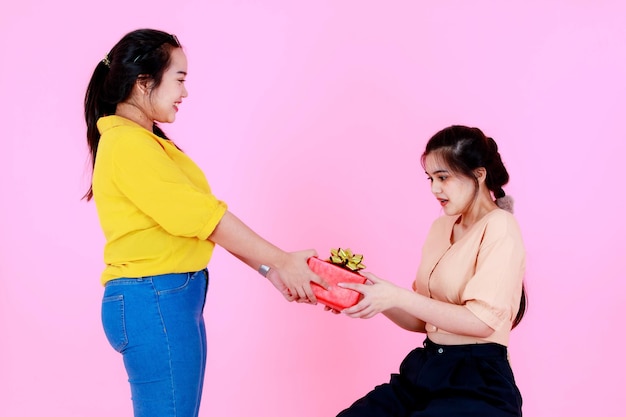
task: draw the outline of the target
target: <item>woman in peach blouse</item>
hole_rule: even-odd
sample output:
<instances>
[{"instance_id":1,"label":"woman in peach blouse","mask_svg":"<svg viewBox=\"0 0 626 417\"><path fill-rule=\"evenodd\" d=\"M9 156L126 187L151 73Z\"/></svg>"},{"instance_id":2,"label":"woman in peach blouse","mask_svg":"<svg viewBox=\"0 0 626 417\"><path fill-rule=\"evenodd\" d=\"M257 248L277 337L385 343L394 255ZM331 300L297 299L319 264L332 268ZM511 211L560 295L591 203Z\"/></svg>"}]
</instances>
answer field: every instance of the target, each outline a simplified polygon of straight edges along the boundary
<instances>
[{"instance_id":1,"label":"woman in peach blouse","mask_svg":"<svg viewBox=\"0 0 626 417\"><path fill-rule=\"evenodd\" d=\"M356 318L369 318L381 312L403 329L427 334L423 345L409 353L400 366L399 374L392 374L390 381L379 386L340 413L337 417L394 416L481 416L521 416L522 400L509 363L507 349L510 331L519 323L525 311L526 301L523 284L525 265L525 251L519 226L512 214L512 201L501 188L510 180L495 142L478 129L461 126L451 126L437 133L430 139L422 156L422 163L431 184L431 190L446 215L435 220L423 246L421 263L411 291L397 286L370 273L363 273L368 279L367 284L339 284L344 287L353 289L364 295L358 304L342 311L346 315Z\"/></svg>"}]
</instances>

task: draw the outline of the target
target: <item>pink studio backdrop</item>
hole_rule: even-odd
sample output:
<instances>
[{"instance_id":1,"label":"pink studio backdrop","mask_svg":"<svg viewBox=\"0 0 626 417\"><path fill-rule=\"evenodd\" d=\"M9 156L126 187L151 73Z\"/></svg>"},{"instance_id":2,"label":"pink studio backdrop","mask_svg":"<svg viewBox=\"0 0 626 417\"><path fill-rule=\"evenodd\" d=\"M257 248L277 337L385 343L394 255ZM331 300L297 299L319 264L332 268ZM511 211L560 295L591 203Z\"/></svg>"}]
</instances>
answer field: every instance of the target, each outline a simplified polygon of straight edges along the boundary
<instances>
[{"instance_id":1,"label":"pink studio backdrop","mask_svg":"<svg viewBox=\"0 0 626 417\"><path fill-rule=\"evenodd\" d=\"M476 125L497 139L512 179L507 191L514 196L527 245L530 311L511 341L512 364L525 399L524 414L531 417L622 416L624 361L620 346L625 312L624 128L626 86L625 7L621 1L435 2L405 1L111 1L99 4L67 0L52 2L28 0L4 3L0 21L0 81L3 149L0 158L0 416L130 416L129 390L120 357L106 344L99 318L103 240L93 204L80 201L89 181L82 102L87 80L96 64L124 33L140 27L157 27L177 34L190 57L189 92L175 124L163 127L203 168L216 194L254 229L286 250L316 248L324 257L331 247L346 246L362 252L369 270L408 288L418 266L420 248L430 222L441 213L431 194L418 160L426 140L437 130L453 123ZM323 308L286 303L268 283L220 249L210 264L211 281L206 312L210 353L201 416L330 417L394 373L405 354L424 338L401 330L382 317L359 321L323 312Z\"/></svg>"}]
</instances>

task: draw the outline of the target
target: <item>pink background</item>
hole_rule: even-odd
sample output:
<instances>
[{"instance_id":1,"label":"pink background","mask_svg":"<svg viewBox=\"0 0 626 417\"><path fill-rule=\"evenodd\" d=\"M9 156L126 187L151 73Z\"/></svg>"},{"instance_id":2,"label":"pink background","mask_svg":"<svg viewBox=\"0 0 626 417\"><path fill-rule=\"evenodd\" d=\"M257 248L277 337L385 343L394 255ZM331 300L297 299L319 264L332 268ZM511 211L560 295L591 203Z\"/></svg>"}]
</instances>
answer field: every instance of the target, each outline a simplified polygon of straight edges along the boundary
<instances>
[{"instance_id":1,"label":"pink background","mask_svg":"<svg viewBox=\"0 0 626 417\"><path fill-rule=\"evenodd\" d=\"M626 72L624 6L622 1L430 2L408 1L199 1L20 1L3 4L0 20L0 80L3 147L0 156L0 416L130 416L129 391L120 357L107 345L99 318L103 240L93 204L80 201L89 181L82 102L87 81L96 64L124 33L140 27L156 27L177 34L189 55L188 95L175 124L164 128L204 170L216 194L254 229L286 250L314 247L324 256L331 247L344 246L365 254L367 269L408 288L419 263L419 251L429 224L441 211L431 195L418 160L426 141L435 131L454 123L476 125L497 140L512 177L507 191L513 195L527 245L530 312L511 340L512 364L525 400L525 416L623 416L623 376L626 372L621 342L625 310L624 131ZM382 317L359 321L323 312L323 308L288 303L257 275L219 248L210 264L211 284L206 312L210 352L201 416L332 416L397 370L402 357L424 338L401 330Z\"/></svg>"}]
</instances>

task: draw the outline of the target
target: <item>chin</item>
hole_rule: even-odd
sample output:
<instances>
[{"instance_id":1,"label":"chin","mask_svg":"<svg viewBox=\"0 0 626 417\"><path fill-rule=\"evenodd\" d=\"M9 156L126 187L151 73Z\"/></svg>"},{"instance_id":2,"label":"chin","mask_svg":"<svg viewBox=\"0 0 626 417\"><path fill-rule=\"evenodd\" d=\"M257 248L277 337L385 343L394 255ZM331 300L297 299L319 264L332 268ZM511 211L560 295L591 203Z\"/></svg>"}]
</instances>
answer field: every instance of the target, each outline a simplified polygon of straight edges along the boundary
<instances>
[{"instance_id":1,"label":"chin","mask_svg":"<svg viewBox=\"0 0 626 417\"><path fill-rule=\"evenodd\" d=\"M171 117L167 117L157 121L160 123L173 123L176 119L176 117L174 116L169 116Z\"/></svg>"},{"instance_id":2,"label":"chin","mask_svg":"<svg viewBox=\"0 0 626 417\"><path fill-rule=\"evenodd\" d=\"M453 216L459 214L459 211L451 207L445 206L443 209L444 213L449 216Z\"/></svg>"}]
</instances>

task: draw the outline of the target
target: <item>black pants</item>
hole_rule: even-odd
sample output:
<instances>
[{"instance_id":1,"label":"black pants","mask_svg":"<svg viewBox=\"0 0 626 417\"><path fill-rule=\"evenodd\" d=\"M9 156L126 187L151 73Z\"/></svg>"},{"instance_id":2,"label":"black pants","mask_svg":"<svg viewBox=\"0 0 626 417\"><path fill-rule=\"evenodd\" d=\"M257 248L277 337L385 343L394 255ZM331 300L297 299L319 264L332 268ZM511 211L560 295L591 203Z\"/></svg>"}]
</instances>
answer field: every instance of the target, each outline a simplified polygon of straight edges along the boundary
<instances>
[{"instance_id":1,"label":"black pants","mask_svg":"<svg viewBox=\"0 0 626 417\"><path fill-rule=\"evenodd\" d=\"M378 386L347 409L339 413L337 417L427 417L438 416L461 417L488 417L521 416L522 399L508 361L506 347L495 343L451 346L438 345L426 338L423 348L418 348L409 353L400 366L400 373L391 375L390 382Z\"/></svg>"}]
</instances>

